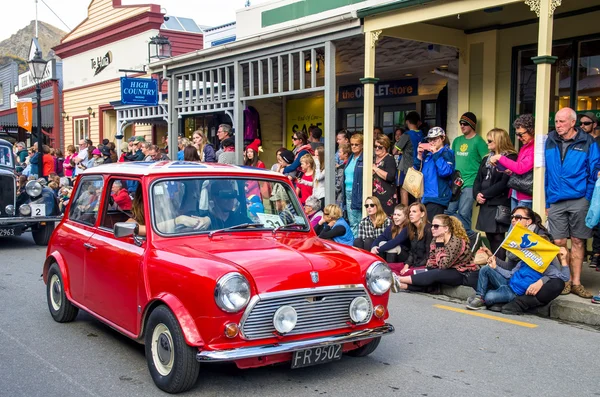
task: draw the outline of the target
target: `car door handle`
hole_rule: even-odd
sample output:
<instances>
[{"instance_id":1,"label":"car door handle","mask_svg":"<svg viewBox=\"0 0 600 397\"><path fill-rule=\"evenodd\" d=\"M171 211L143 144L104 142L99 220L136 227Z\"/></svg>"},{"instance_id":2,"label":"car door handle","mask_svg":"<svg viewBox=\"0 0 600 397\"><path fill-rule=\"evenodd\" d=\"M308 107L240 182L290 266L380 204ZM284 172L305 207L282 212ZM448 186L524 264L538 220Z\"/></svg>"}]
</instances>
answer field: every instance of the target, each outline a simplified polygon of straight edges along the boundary
<instances>
[{"instance_id":1,"label":"car door handle","mask_svg":"<svg viewBox=\"0 0 600 397\"><path fill-rule=\"evenodd\" d=\"M88 243L84 243L83 245L86 249L90 250L94 250L98 248L93 245Z\"/></svg>"}]
</instances>

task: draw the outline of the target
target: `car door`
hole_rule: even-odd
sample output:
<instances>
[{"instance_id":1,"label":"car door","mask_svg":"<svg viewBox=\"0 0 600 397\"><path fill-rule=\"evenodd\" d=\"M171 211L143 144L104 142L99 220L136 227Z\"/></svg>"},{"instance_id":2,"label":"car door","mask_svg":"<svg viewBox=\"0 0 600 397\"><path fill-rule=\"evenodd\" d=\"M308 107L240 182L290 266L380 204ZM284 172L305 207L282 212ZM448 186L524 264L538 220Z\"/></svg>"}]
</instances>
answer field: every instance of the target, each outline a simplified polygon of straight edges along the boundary
<instances>
[{"instance_id":1,"label":"car door","mask_svg":"<svg viewBox=\"0 0 600 397\"><path fill-rule=\"evenodd\" d=\"M63 227L57 229L57 238L61 243L61 254L66 264L69 281L69 290L73 299L80 304L85 305L84 293L85 275L85 264L88 242L93 233L98 217L98 199L104 184L102 176L95 175L81 177L76 190L71 197L71 203L68 216Z\"/></svg>"},{"instance_id":2,"label":"car door","mask_svg":"<svg viewBox=\"0 0 600 397\"><path fill-rule=\"evenodd\" d=\"M130 214L111 204L110 195L113 182L122 178L113 178L108 181L99 216L100 222L88 242L90 247L86 254L86 282L85 295L90 309L101 316L129 332L135 333L137 321L138 287L141 282L140 270L144 256L146 244L144 241L141 246L136 245L133 237L115 238L113 228L115 223L128 221Z\"/></svg>"}]
</instances>

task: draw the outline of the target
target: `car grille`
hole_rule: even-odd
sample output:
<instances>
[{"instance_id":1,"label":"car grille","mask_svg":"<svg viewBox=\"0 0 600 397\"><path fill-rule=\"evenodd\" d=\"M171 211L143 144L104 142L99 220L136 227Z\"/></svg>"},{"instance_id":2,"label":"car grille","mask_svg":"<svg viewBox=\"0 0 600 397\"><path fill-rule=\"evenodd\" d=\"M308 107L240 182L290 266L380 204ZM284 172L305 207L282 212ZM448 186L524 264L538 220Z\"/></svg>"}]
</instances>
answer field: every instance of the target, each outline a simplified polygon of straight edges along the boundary
<instances>
[{"instance_id":1,"label":"car grille","mask_svg":"<svg viewBox=\"0 0 600 397\"><path fill-rule=\"evenodd\" d=\"M16 181L14 177L10 175L0 175L0 218L11 217L14 215L7 215L5 209L6 205L15 205L15 197Z\"/></svg>"},{"instance_id":2,"label":"car grille","mask_svg":"<svg viewBox=\"0 0 600 397\"><path fill-rule=\"evenodd\" d=\"M349 313L350 304L356 297L363 296L370 302L369 296L363 286L336 286L311 289L294 290L283 293L276 293L261 295L251 301L241 321L241 330L242 336L249 340L273 337L276 331L273 325L273 317L278 308L284 305L292 306L296 310L298 317L296 328L285 335L295 335L344 328L348 327L351 320ZM369 313L368 319L370 319L372 313Z\"/></svg>"}]
</instances>

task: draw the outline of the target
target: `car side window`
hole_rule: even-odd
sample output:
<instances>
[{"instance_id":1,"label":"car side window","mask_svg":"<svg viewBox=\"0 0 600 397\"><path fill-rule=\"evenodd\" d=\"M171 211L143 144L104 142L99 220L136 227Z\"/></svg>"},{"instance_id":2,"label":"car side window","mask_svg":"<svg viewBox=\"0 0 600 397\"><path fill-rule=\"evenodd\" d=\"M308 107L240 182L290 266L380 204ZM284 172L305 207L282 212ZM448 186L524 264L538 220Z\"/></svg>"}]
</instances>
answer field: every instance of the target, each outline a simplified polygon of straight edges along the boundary
<instances>
[{"instance_id":1,"label":"car side window","mask_svg":"<svg viewBox=\"0 0 600 397\"><path fill-rule=\"evenodd\" d=\"M78 222L94 226L98 216L99 205L103 190L104 182L102 177L84 177L79 184L78 188L70 208L69 219Z\"/></svg>"},{"instance_id":2,"label":"car side window","mask_svg":"<svg viewBox=\"0 0 600 397\"><path fill-rule=\"evenodd\" d=\"M108 189L108 200L105 201L102 213L102 220L100 226L107 229L113 230L115 223L128 221L131 217L132 201L131 195L128 191L128 187L135 186L141 182L139 180L127 179L110 179L107 185Z\"/></svg>"}]
</instances>

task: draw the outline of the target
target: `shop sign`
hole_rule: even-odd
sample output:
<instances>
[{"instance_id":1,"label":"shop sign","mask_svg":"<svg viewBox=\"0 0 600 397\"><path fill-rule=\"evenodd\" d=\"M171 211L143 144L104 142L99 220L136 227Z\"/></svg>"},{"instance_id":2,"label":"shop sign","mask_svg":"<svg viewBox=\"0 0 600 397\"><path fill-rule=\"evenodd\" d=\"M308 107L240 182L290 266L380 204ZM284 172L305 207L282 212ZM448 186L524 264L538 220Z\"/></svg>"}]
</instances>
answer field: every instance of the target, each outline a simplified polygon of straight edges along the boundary
<instances>
[{"instance_id":1,"label":"shop sign","mask_svg":"<svg viewBox=\"0 0 600 397\"><path fill-rule=\"evenodd\" d=\"M94 76L98 75L101 71L103 71L106 67L112 63L112 57L113 59L112 52L108 51L104 56L100 57L92 58L91 61L91 67L94 72Z\"/></svg>"},{"instance_id":2,"label":"shop sign","mask_svg":"<svg viewBox=\"0 0 600 397\"><path fill-rule=\"evenodd\" d=\"M385 81L375 84L375 98L398 98L418 95L418 78L414 78L412 79L408 79L389 81ZM355 85L341 86L339 89L339 93L338 102L362 100L364 95L364 86L359 84Z\"/></svg>"},{"instance_id":3,"label":"shop sign","mask_svg":"<svg viewBox=\"0 0 600 397\"><path fill-rule=\"evenodd\" d=\"M286 141L285 146L290 149L293 148L292 137L296 131L303 131L307 133L310 126L317 126L323 130L324 126L324 98L322 97L315 98L295 99L287 101L286 111L287 127ZM323 131L323 137L326 131Z\"/></svg>"},{"instance_id":4,"label":"shop sign","mask_svg":"<svg viewBox=\"0 0 600 397\"><path fill-rule=\"evenodd\" d=\"M35 82L32 74L29 70L25 72L18 75L18 86L17 91L21 91L27 88L35 86ZM55 73L54 60L50 60L47 64L46 68L45 68L43 76L40 83L56 78L54 77Z\"/></svg>"},{"instance_id":5,"label":"shop sign","mask_svg":"<svg viewBox=\"0 0 600 397\"><path fill-rule=\"evenodd\" d=\"M158 105L158 85L156 79L132 78L123 77L120 79L121 89L121 102L125 105L154 106Z\"/></svg>"}]
</instances>

